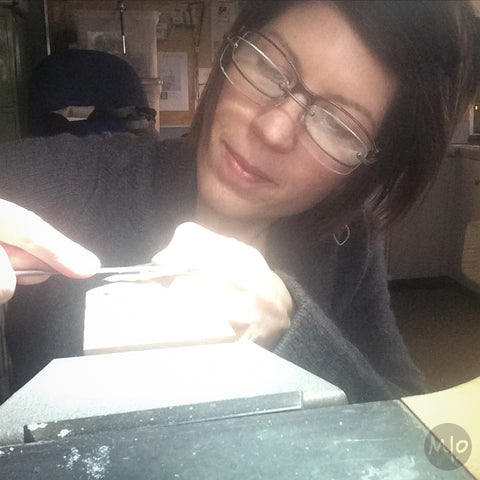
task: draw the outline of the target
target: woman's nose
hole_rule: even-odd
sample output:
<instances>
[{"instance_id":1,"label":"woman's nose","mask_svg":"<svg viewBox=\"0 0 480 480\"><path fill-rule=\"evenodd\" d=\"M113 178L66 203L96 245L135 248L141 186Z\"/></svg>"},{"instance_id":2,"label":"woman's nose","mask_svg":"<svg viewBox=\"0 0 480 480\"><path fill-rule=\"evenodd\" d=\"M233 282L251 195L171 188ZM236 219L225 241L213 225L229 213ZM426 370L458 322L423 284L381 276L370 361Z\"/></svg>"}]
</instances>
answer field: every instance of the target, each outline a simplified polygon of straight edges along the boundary
<instances>
[{"instance_id":1,"label":"woman's nose","mask_svg":"<svg viewBox=\"0 0 480 480\"><path fill-rule=\"evenodd\" d=\"M279 151L288 151L294 148L298 140L299 129L302 128L300 120L302 113L302 109L292 98L288 98L278 105L259 107L260 110L253 120L252 127L257 135L268 145L272 148Z\"/></svg>"}]
</instances>

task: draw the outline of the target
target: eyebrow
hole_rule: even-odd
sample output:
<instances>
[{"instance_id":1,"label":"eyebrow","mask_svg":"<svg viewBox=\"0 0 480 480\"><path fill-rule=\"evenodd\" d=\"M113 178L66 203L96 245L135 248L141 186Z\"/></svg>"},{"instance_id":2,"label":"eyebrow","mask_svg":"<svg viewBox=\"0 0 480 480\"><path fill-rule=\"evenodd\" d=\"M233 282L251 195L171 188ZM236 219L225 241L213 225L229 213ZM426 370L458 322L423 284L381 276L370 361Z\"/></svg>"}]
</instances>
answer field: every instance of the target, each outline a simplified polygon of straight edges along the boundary
<instances>
[{"instance_id":1,"label":"eyebrow","mask_svg":"<svg viewBox=\"0 0 480 480\"><path fill-rule=\"evenodd\" d=\"M355 110L368 120L371 126L375 129L377 126L373 116L369 109L355 100L347 98L340 94L319 95L312 91L307 86L308 90L316 96L331 101L340 105L340 106ZM264 33L266 37L274 41L293 64L297 73L299 76L302 82L305 82L301 76L297 66L301 65L301 61L294 51L290 47L275 31L267 29ZM355 115L352 116L359 121Z\"/></svg>"}]
</instances>

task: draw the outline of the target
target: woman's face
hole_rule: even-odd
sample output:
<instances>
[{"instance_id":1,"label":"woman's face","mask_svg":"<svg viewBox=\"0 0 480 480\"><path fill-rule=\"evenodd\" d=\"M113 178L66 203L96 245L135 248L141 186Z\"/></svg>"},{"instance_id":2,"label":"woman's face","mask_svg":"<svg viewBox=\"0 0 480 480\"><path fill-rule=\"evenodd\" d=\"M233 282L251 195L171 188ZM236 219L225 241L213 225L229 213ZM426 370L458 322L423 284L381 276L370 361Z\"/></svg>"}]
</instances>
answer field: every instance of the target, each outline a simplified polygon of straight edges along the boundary
<instances>
[{"instance_id":1,"label":"woman's face","mask_svg":"<svg viewBox=\"0 0 480 480\"><path fill-rule=\"evenodd\" d=\"M214 117L210 138L200 144L198 156L198 182L199 200L220 215L237 220L270 222L282 217L299 213L315 205L345 177L327 169L321 163L323 152L312 141L301 121L302 109L294 100L288 98L276 106L262 106L254 103L225 80ZM277 43L289 55L308 88L313 92L339 104L360 121L373 138L396 91L397 81L370 52L339 12L321 2L298 2L283 15L264 28L262 32Z\"/></svg>"}]
</instances>

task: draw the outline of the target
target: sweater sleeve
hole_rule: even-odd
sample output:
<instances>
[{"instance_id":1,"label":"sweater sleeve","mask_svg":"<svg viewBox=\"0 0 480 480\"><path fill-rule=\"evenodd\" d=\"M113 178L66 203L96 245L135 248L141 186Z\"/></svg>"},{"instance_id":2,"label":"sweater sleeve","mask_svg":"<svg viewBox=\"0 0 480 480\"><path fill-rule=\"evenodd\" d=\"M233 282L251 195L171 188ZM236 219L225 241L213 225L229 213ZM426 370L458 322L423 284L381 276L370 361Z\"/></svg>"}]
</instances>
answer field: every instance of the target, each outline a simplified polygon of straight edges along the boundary
<instances>
[{"instance_id":1,"label":"sweater sleeve","mask_svg":"<svg viewBox=\"0 0 480 480\"><path fill-rule=\"evenodd\" d=\"M424 392L423 377L413 364L399 332L389 305L389 297L386 280L381 271L383 264L380 250L375 248L367 263L359 282L347 305L333 310L329 317L296 280L290 276L280 274L291 294L296 306L291 328L284 335L274 351L284 358L321 377L344 390L350 402L358 402L391 399L410 394ZM340 321L336 315L335 310L341 317Z\"/></svg>"},{"instance_id":2,"label":"sweater sleeve","mask_svg":"<svg viewBox=\"0 0 480 480\"><path fill-rule=\"evenodd\" d=\"M163 177L171 179L172 175L168 173L177 163L174 149L164 145L154 136L107 133L85 137L76 137L68 134L51 137L25 139L19 142L3 144L0 154L0 196L34 212L70 238L96 253L104 265L127 262L136 263L147 262L163 243L157 238L166 217L173 217L179 207L179 193Z\"/></svg>"},{"instance_id":3,"label":"sweater sleeve","mask_svg":"<svg viewBox=\"0 0 480 480\"><path fill-rule=\"evenodd\" d=\"M77 208L73 208L78 204L81 197L88 197L95 188L98 176L99 160L102 156L99 138L93 137L87 141L83 139L69 135L61 135L53 137L30 138L15 142L9 142L2 144L0 155L0 198L6 198L34 211L41 210L46 211L72 208L78 210L82 205L82 201Z\"/></svg>"}]
</instances>

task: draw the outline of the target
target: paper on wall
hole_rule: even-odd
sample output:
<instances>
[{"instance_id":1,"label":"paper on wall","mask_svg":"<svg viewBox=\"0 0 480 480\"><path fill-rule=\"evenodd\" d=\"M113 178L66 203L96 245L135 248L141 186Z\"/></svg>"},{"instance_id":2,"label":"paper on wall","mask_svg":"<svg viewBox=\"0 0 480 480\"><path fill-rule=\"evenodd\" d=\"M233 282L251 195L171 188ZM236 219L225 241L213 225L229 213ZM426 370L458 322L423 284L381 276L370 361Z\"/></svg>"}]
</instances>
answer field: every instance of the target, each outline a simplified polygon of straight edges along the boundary
<instances>
[{"instance_id":1,"label":"paper on wall","mask_svg":"<svg viewBox=\"0 0 480 480\"><path fill-rule=\"evenodd\" d=\"M158 52L158 75L162 80L162 91L160 95L159 111L189 111L188 81L188 56L186 52Z\"/></svg>"}]
</instances>

